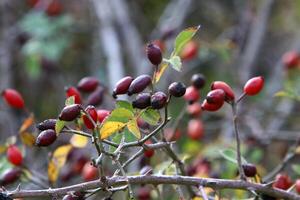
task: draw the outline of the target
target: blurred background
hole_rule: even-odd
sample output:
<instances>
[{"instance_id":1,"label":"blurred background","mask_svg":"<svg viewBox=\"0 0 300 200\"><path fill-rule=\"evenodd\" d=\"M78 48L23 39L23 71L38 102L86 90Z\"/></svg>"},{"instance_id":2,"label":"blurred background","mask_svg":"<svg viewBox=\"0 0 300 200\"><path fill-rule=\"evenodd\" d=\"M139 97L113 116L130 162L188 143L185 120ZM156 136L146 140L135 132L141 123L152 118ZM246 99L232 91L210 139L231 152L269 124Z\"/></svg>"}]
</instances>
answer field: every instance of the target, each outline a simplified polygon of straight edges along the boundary
<instances>
[{"instance_id":1,"label":"blurred background","mask_svg":"<svg viewBox=\"0 0 300 200\"><path fill-rule=\"evenodd\" d=\"M225 81L234 88L237 97L242 93L243 85L250 77L261 75L265 76L265 88L258 96L246 98L239 108L241 132L246 155L251 161L262 165L262 173L276 166L299 135L299 87L299 64L296 60L300 49L299 25L300 15L300 1L288 0L284 1L276 0L221 0L163 0L157 1L137 0L0 0L0 90L7 88L16 88L24 97L28 111L33 112L38 122L48 118L56 118L64 104L65 96L64 87L74 85L83 77L90 76L98 77L102 84L111 90L119 79L127 75L136 76L142 74L153 74L153 67L145 55L145 45L149 42L154 42L162 48L165 58L172 52L175 37L184 28L201 25L200 29L190 45L188 52L182 56L183 67L181 73L169 68L157 87L166 92L169 83L179 80L190 86L190 77L195 73L202 73L206 78L206 85L201 92L202 99L209 90L210 83L215 80ZM178 148L196 157L201 149L201 155L214 156L213 152L221 146L232 146L233 136L230 106L225 106L217 113L204 113L199 118L204 122L205 136L202 141L193 141L184 137L186 126L191 117L186 113L179 125L181 135ZM23 120L27 117L28 113L11 109L2 101L0 101L0 140L3 144L8 136L16 135ZM171 116L176 118L184 106L184 100L174 100L171 105ZM112 109L114 105L108 96L100 107ZM235 175L236 171L232 171L223 177ZM215 168L223 168L217 164Z\"/></svg>"}]
</instances>

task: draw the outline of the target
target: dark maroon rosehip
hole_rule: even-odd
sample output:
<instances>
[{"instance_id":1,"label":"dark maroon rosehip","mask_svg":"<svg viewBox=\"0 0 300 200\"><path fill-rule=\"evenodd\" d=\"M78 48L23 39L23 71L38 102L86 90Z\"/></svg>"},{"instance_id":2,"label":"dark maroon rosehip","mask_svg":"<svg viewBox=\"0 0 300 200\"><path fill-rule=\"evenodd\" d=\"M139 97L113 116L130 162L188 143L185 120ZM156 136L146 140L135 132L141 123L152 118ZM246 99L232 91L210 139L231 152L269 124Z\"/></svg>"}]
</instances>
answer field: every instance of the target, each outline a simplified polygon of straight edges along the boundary
<instances>
[{"instance_id":1,"label":"dark maroon rosehip","mask_svg":"<svg viewBox=\"0 0 300 200\"><path fill-rule=\"evenodd\" d=\"M46 129L51 129L55 130L55 125L57 121L56 119L49 119L45 120L37 125L37 128L41 131L48 130Z\"/></svg>"},{"instance_id":2,"label":"dark maroon rosehip","mask_svg":"<svg viewBox=\"0 0 300 200\"><path fill-rule=\"evenodd\" d=\"M163 108L166 104L167 100L167 95L165 93L161 92L157 92L151 96L151 105L153 109L159 109Z\"/></svg>"},{"instance_id":3,"label":"dark maroon rosehip","mask_svg":"<svg viewBox=\"0 0 300 200\"><path fill-rule=\"evenodd\" d=\"M151 175L153 172L153 170L151 166L147 165L145 166L140 170L140 174L143 175Z\"/></svg>"},{"instance_id":4,"label":"dark maroon rosehip","mask_svg":"<svg viewBox=\"0 0 300 200\"><path fill-rule=\"evenodd\" d=\"M122 94L126 94L132 81L133 81L133 78L131 76L127 76L123 78L117 82L116 86L113 91L113 97L116 98L116 96Z\"/></svg>"},{"instance_id":5,"label":"dark maroon rosehip","mask_svg":"<svg viewBox=\"0 0 300 200\"><path fill-rule=\"evenodd\" d=\"M154 65L158 66L162 61L162 54L161 49L156 45L151 43L147 45L147 50L146 48L147 56L150 62Z\"/></svg>"},{"instance_id":6,"label":"dark maroon rosehip","mask_svg":"<svg viewBox=\"0 0 300 200\"><path fill-rule=\"evenodd\" d=\"M97 106L101 104L103 102L104 90L105 92L104 88L100 87L97 88L97 89L88 96L87 103L89 105Z\"/></svg>"},{"instance_id":7,"label":"dark maroon rosehip","mask_svg":"<svg viewBox=\"0 0 300 200\"><path fill-rule=\"evenodd\" d=\"M151 97L150 93L142 93L137 95L135 100L132 102L132 106L135 108L143 109L149 107L151 104Z\"/></svg>"},{"instance_id":8,"label":"dark maroon rosehip","mask_svg":"<svg viewBox=\"0 0 300 200\"><path fill-rule=\"evenodd\" d=\"M129 96L133 94L139 93L143 91L147 86L151 84L152 78L148 75L141 75L139 76L135 79L134 79L130 85L130 86L127 93L128 93Z\"/></svg>"},{"instance_id":9,"label":"dark maroon rosehip","mask_svg":"<svg viewBox=\"0 0 300 200\"><path fill-rule=\"evenodd\" d=\"M210 91L207 95L206 99L209 104L217 104L219 105L224 103L225 98L225 94L224 90L220 89L217 89Z\"/></svg>"},{"instance_id":10,"label":"dark maroon rosehip","mask_svg":"<svg viewBox=\"0 0 300 200\"><path fill-rule=\"evenodd\" d=\"M138 200L150 200L151 198L151 194L150 196L151 191L150 188L146 187L141 187L143 188L139 188L138 193Z\"/></svg>"},{"instance_id":11,"label":"dark maroon rosehip","mask_svg":"<svg viewBox=\"0 0 300 200\"><path fill-rule=\"evenodd\" d=\"M99 84L99 80L97 78L93 77L86 77L82 78L79 82L78 81L77 88L80 90L84 92L91 92L95 90Z\"/></svg>"},{"instance_id":12,"label":"dark maroon rosehip","mask_svg":"<svg viewBox=\"0 0 300 200\"><path fill-rule=\"evenodd\" d=\"M186 87L183 83L179 82L172 82L174 83L170 84L169 89L168 87L169 94L175 97L180 97L184 95L186 91Z\"/></svg>"},{"instance_id":13,"label":"dark maroon rosehip","mask_svg":"<svg viewBox=\"0 0 300 200\"><path fill-rule=\"evenodd\" d=\"M253 177L257 174L257 170L255 165L248 163L247 164L243 164L242 167L246 176L249 177Z\"/></svg>"},{"instance_id":14,"label":"dark maroon rosehip","mask_svg":"<svg viewBox=\"0 0 300 200\"><path fill-rule=\"evenodd\" d=\"M204 87L206 80L204 76L205 75L198 73L200 74L194 74L191 79L191 81L192 85L198 89L200 89Z\"/></svg>"},{"instance_id":15,"label":"dark maroon rosehip","mask_svg":"<svg viewBox=\"0 0 300 200\"><path fill-rule=\"evenodd\" d=\"M56 140L57 136L55 131L51 129L47 129L49 130L45 130L41 132L38 136L36 140L36 145L39 146L48 146L52 144Z\"/></svg>"},{"instance_id":16,"label":"dark maroon rosehip","mask_svg":"<svg viewBox=\"0 0 300 200\"><path fill-rule=\"evenodd\" d=\"M0 185L5 186L13 183L19 179L21 175L21 170L17 168L13 168L15 169L9 169L4 172L0 179Z\"/></svg>"},{"instance_id":17,"label":"dark maroon rosehip","mask_svg":"<svg viewBox=\"0 0 300 200\"><path fill-rule=\"evenodd\" d=\"M76 119L80 114L80 112L82 108L80 104L75 104L71 105L64 107L59 116L59 119L65 121L72 121Z\"/></svg>"},{"instance_id":18,"label":"dark maroon rosehip","mask_svg":"<svg viewBox=\"0 0 300 200\"><path fill-rule=\"evenodd\" d=\"M93 129L96 127L93 125L97 123L97 119L98 117L97 112L95 108L96 107L89 105L91 106L88 106L85 110L90 116L92 118L93 122L90 120L88 116L84 115L82 116L83 120L83 121L85 125L88 129Z\"/></svg>"}]
</instances>

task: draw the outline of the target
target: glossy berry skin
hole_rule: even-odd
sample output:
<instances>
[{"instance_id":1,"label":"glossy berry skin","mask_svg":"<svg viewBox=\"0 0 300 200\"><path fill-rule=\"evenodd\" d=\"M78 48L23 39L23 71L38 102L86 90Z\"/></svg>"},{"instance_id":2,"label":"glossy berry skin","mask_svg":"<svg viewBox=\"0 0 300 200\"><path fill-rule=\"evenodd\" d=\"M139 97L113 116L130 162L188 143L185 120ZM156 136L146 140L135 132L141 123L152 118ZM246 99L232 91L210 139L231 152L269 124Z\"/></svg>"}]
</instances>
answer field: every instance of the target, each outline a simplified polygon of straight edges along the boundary
<instances>
[{"instance_id":1,"label":"glossy berry skin","mask_svg":"<svg viewBox=\"0 0 300 200\"><path fill-rule=\"evenodd\" d=\"M194 41L189 41L183 48L180 54L181 59L185 61L191 60L197 56L198 52L198 46L196 42Z\"/></svg>"},{"instance_id":2,"label":"glossy berry skin","mask_svg":"<svg viewBox=\"0 0 300 200\"><path fill-rule=\"evenodd\" d=\"M82 109L81 105L79 104L72 104L74 105L69 105L65 107L64 107L59 116L59 119L65 121L72 121L76 119L80 114L80 112Z\"/></svg>"},{"instance_id":3,"label":"glossy berry skin","mask_svg":"<svg viewBox=\"0 0 300 200\"><path fill-rule=\"evenodd\" d=\"M191 83L195 88L200 89L201 89L205 86L206 80L203 74L197 73L199 74L194 74L191 79Z\"/></svg>"},{"instance_id":4,"label":"glossy berry skin","mask_svg":"<svg viewBox=\"0 0 300 200\"><path fill-rule=\"evenodd\" d=\"M99 80L97 78L93 77L85 77L83 78L78 82L77 87L80 91L87 92L91 92L95 90L99 84Z\"/></svg>"},{"instance_id":5,"label":"glossy berry skin","mask_svg":"<svg viewBox=\"0 0 300 200\"><path fill-rule=\"evenodd\" d=\"M150 43L149 45L148 43L146 50L147 56L149 60L153 65L158 66L162 61L162 54L161 50L157 45Z\"/></svg>"},{"instance_id":6,"label":"glossy berry skin","mask_svg":"<svg viewBox=\"0 0 300 200\"><path fill-rule=\"evenodd\" d=\"M292 183L291 179L286 175L284 174L278 174L275 178L275 182L273 183L273 187L276 188L280 189L285 190L289 189L291 187Z\"/></svg>"},{"instance_id":7,"label":"glossy berry skin","mask_svg":"<svg viewBox=\"0 0 300 200\"><path fill-rule=\"evenodd\" d=\"M151 84L152 78L148 75L141 75L139 76L135 79L134 79L130 85L130 86L128 90L128 94L130 97L130 95L142 92L145 88Z\"/></svg>"},{"instance_id":8,"label":"glossy berry skin","mask_svg":"<svg viewBox=\"0 0 300 200\"><path fill-rule=\"evenodd\" d=\"M242 167L246 176L249 177L254 177L257 173L257 171L256 166L250 163L246 163L248 164L243 164Z\"/></svg>"},{"instance_id":9,"label":"glossy berry skin","mask_svg":"<svg viewBox=\"0 0 300 200\"><path fill-rule=\"evenodd\" d=\"M138 195L137 193L138 200L151 200L151 190L149 188L145 187L142 187L138 189Z\"/></svg>"},{"instance_id":10,"label":"glossy berry skin","mask_svg":"<svg viewBox=\"0 0 300 200\"><path fill-rule=\"evenodd\" d=\"M179 82L172 82L174 83L170 84L168 90L170 95L174 96L175 97L179 97L183 96L186 92L186 87L183 83Z\"/></svg>"},{"instance_id":11,"label":"glossy berry skin","mask_svg":"<svg viewBox=\"0 0 300 200\"><path fill-rule=\"evenodd\" d=\"M16 145L10 145L7 149L6 153L7 159L10 163L16 166L18 166L22 165L23 159L22 153Z\"/></svg>"},{"instance_id":12,"label":"glossy berry skin","mask_svg":"<svg viewBox=\"0 0 300 200\"><path fill-rule=\"evenodd\" d=\"M186 92L184 96L184 99L190 103L193 103L199 100L200 96L200 92L193 86L189 86L186 90Z\"/></svg>"},{"instance_id":13,"label":"glossy berry skin","mask_svg":"<svg viewBox=\"0 0 300 200\"><path fill-rule=\"evenodd\" d=\"M0 179L0 184L1 186L5 186L13 183L19 179L21 175L21 170L16 168L14 169L7 169L2 175Z\"/></svg>"},{"instance_id":14,"label":"glossy berry skin","mask_svg":"<svg viewBox=\"0 0 300 200\"><path fill-rule=\"evenodd\" d=\"M126 94L128 91L129 87L133 80L134 79L130 76L127 76L118 81L113 91L113 97L116 98L116 96L122 94Z\"/></svg>"},{"instance_id":15,"label":"glossy berry skin","mask_svg":"<svg viewBox=\"0 0 300 200\"><path fill-rule=\"evenodd\" d=\"M98 175L98 169L95 167L90 164L92 163L87 162L84 166L81 174L83 179L86 181L91 181L97 179Z\"/></svg>"},{"instance_id":16,"label":"glossy berry skin","mask_svg":"<svg viewBox=\"0 0 300 200\"><path fill-rule=\"evenodd\" d=\"M207 111L213 112L218 110L223 106L224 102L220 104L212 104L208 103L206 99L205 99L201 105L201 109Z\"/></svg>"},{"instance_id":17,"label":"glossy berry skin","mask_svg":"<svg viewBox=\"0 0 300 200\"><path fill-rule=\"evenodd\" d=\"M282 61L284 65L287 69L291 69L297 67L300 63L300 56L298 52L293 50L288 52L287 51L284 55L283 54Z\"/></svg>"},{"instance_id":18,"label":"glossy berry skin","mask_svg":"<svg viewBox=\"0 0 300 200\"><path fill-rule=\"evenodd\" d=\"M225 94L225 101L230 102L234 101L235 97L234 93L231 87L226 83L222 81L216 81L214 82L213 82L211 86L211 90L220 89L224 90Z\"/></svg>"},{"instance_id":19,"label":"glossy berry skin","mask_svg":"<svg viewBox=\"0 0 300 200\"><path fill-rule=\"evenodd\" d=\"M6 89L2 92L2 96L5 100L8 105L14 108L19 109L23 109L25 105L23 98L19 92L14 89Z\"/></svg>"},{"instance_id":20,"label":"glossy berry skin","mask_svg":"<svg viewBox=\"0 0 300 200\"><path fill-rule=\"evenodd\" d=\"M154 154L155 153L154 149L148 149L144 151L144 156L148 158L151 158ZM153 143L149 140L148 140L144 143L147 145L151 144Z\"/></svg>"},{"instance_id":21,"label":"glossy berry skin","mask_svg":"<svg viewBox=\"0 0 300 200\"><path fill-rule=\"evenodd\" d=\"M187 135L193 140L197 140L201 139L204 135L204 129L203 124L201 120L200 120L193 119L189 121L187 129Z\"/></svg>"},{"instance_id":22,"label":"glossy berry skin","mask_svg":"<svg viewBox=\"0 0 300 200\"><path fill-rule=\"evenodd\" d=\"M97 112L94 106L88 106L85 110L90 116L93 119L94 123L97 123L97 119L98 117ZM83 121L85 125L88 129L94 129L95 127L92 121L85 115L82 116L83 120Z\"/></svg>"},{"instance_id":23,"label":"glossy berry skin","mask_svg":"<svg viewBox=\"0 0 300 200\"><path fill-rule=\"evenodd\" d=\"M49 129L55 130L55 126L57 121L56 119L48 119L46 120L45 120L37 125L37 128L41 131L43 131Z\"/></svg>"},{"instance_id":24,"label":"glossy berry skin","mask_svg":"<svg viewBox=\"0 0 300 200\"><path fill-rule=\"evenodd\" d=\"M193 117L199 117L201 115L202 111L201 104L197 102L196 102L192 104L187 106L187 113Z\"/></svg>"},{"instance_id":25,"label":"glossy berry skin","mask_svg":"<svg viewBox=\"0 0 300 200\"><path fill-rule=\"evenodd\" d=\"M55 141L57 138L56 132L52 129L47 129L49 130L45 130L41 132L38 136L36 140L36 145L39 146L48 146L55 142Z\"/></svg>"},{"instance_id":26,"label":"glossy berry skin","mask_svg":"<svg viewBox=\"0 0 300 200\"><path fill-rule=\"evenodd\" d=\"M159 91L159 92L154 93L151 97L151 107L154 109L160 109L164 107L166 105L167 101L167 95L164 93Z\"/></svg>"},{"instance_id":27,"label":"glossy berry skin","mask_svg":"<svg viewBox=\"0 0 300 200\"><path fill-rule=\"evenodd\" d=\"M89 105L97 106L102 104L103 100L104 92L104 88L100 87L98 87L94 90L96 91L94 91L88 96L87 103Z\"/></svg>"},{"instance_id":28,"label":"glossy berry skin","mask_svg":"<svg viewBox=\"0 0 300 200\"><path fill-rule=\"evenodd\" d=\"M298 194L300 194L300 179L297 179L295 183L295 189Z\"/></svg>"},{"instance_id":29,"label":"glossy berry skin","mask_svg":"<svg viewBox=\"0 0 300 200\"><path fill-rule=\"evenodd\" d=\"M244 87L244 93L250 96L252 96L258 94L262 89L264 85L264 78L262 76L259 76L252 78L247 81Z\"/></svg>"},{"instance_id":30,"label":"glossy berry skin","mask_svg":"<svg viewBox=\"0 0 300 200\"><path fill-rule=\"evenodd\" d=\"M81 95L79 91L76 87L70 86L72 87L68 87L64 90L66 91L66 96L69 97L74 96L74 99L76 104L80 104L82 103L82 99Z\"/></svg>"},{"instance_id":31,"label":"glossy berry skin","mask_svg":"<svg viewBox=\"0 0 300 200\"><path fill-rule=\"evenodd\" d=\"M225 94L224 90L220 89L217 89L210 91L207 95L206 99L209 104L217 104L219 105L224 103L225 98Z\"/></svg>"},{"instance_id":32,"label":"glossy berry skin","mask_svg":"<svg viewBox=\"0 0 300 200\"><path fill-rule=\"evenodd\" d=\"M135 99L132 103L133 108L144 109L150 106L151 104L151 94L149 93L141 93L137 95Z\"/></svg>"},{"instance_id":33,"label":"glossy berry skin","mask_svg":"<svg viewBox=\"0 0 300 200\"><path fill-rule=\"evenodd\" d=\"M101 123L105 120L106 117L110 115L111 111L107 110L99 109L101 110L97 110L98 121Z\"/></svg>"}]
</instances>

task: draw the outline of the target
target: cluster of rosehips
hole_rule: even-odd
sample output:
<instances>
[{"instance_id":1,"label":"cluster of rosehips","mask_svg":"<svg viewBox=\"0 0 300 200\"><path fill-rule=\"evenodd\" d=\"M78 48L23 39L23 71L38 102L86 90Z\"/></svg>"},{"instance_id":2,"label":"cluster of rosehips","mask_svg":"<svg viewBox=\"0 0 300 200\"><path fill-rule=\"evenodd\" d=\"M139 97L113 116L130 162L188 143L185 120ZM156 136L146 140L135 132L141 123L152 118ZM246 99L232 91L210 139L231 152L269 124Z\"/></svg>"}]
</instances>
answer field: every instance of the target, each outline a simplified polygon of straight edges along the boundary
<instances>
[{"instance_id":1,"label":"cluster of rosehips","mask_svg":"<svg viewBox=\"0 0 300 200\"><path fill-rule=\"evenodd\" d=\"M299 67L300 65L300 55L297 51L293 50L287 52L283 55L282 60L282 62L285 67L285 68L289 69L293 69Z\"/></svg>"}]
</instances>

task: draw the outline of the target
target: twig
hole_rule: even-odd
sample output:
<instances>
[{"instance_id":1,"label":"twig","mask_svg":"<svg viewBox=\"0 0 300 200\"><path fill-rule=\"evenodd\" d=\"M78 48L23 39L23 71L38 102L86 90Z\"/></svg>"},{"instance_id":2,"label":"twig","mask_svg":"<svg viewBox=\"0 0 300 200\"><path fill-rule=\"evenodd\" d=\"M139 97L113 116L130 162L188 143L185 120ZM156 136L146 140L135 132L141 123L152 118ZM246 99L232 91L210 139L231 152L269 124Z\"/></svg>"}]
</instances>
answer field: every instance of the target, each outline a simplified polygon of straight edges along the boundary
<instances>
[{"instance_id":1,"label":"twig","mask_svg":"<svg viewBox=\"0 0 300 200\"><path fill-rule=\"evenodd\" d=\"M200 184L199 189L200 190L203 200L209 200L209 199L205 191L204 190L203 186L201 185Z\"/></svg>"}]
</instances>

